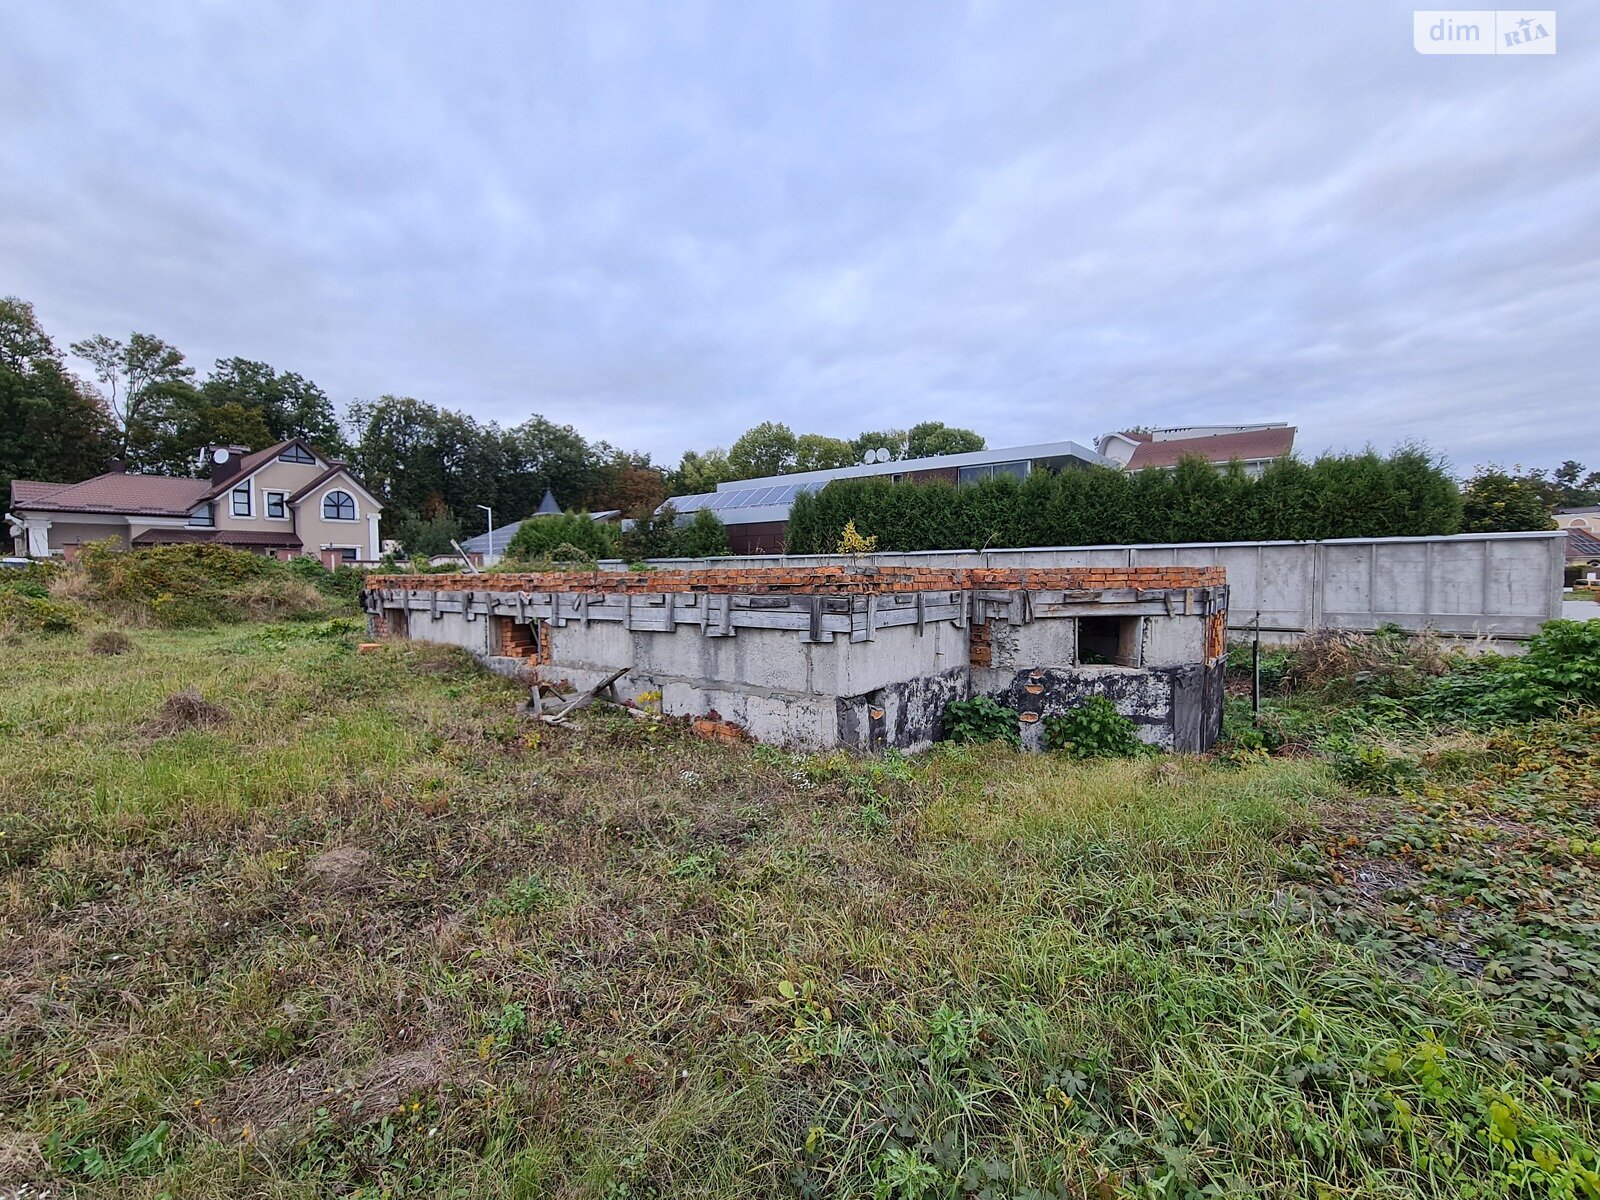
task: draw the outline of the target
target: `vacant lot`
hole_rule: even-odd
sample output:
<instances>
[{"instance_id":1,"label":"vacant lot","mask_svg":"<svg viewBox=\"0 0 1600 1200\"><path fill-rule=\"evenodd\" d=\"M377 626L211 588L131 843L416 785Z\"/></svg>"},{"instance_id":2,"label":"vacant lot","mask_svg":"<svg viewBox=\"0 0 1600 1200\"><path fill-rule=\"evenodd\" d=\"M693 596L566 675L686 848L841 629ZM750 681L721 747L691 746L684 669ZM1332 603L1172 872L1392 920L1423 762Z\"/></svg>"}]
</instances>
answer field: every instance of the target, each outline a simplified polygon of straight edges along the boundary
<instances>
[{"instance_id":1,"label":"vacant lot","mask_svg":"<svg viewBox=\"0 0 1600 1200\"><path fill-rule=\"evenodd\" d=\"M1354 749L1334 768L1310 754L1083 764L992 749L948 748L913 762L812 758L696 742L674 727L596 712L571 731L515 719L516 690L456 657L413 646L357 655L348 625L131 633L131 647L72 634L15 638L0 648L0 1187L100 1195L1096 1197L1597 1196L1595 980L1600 971L1599 723L1593 716L1410 744L1401 759Z\"/></svg>"}]
</instances>

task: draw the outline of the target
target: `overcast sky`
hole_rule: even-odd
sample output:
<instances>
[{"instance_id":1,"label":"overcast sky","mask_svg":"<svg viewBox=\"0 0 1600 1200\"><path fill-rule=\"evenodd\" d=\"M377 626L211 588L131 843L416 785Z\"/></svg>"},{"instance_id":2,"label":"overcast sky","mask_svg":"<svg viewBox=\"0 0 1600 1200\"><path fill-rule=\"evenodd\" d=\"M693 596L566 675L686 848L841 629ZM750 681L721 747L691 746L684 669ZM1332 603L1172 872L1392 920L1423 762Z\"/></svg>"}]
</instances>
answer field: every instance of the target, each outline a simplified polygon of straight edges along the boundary
<instances>
[{"instance_id":1,"label":"overcast sky","mask_svg":"<svg viewBox=\"0 0 1600 1200\"><path fill-rule=\"evenodd\" d=\"M313 378L340 404L393 391L511 424L535 412L668 462L768 418L829 435L935 419L976 428L994 445L1093 436L1126 425L1284 419L1300 425L1302 451L1422 438L1457 464L1600 462L1600 3L1561 8L1556 56L1418 56L1409 8L1390 3L839 3L442 4L0 3L0 291L32 300L59 345L95 332L149 331L177 345L202 369L218 356L254 357Z\"/></svg>"}]
</instances>

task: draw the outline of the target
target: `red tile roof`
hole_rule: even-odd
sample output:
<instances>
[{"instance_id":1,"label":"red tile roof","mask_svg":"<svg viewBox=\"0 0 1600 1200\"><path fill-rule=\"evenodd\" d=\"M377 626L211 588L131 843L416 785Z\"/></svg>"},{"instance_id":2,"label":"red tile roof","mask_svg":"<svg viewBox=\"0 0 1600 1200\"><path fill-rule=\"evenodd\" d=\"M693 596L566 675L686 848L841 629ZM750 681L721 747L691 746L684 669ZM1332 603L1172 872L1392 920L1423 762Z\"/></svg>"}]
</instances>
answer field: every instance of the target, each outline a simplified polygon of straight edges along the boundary
<instances>
[{"instance_id":1,"label":"red tile roof","mask_svg":"<svg viewBox=\"0 0 1600 1200\"><path fill-rule=\"evenodd\" d=\"M120 473L109 473L76 484L51 486L51 490L20 499L13 483L13 504L33 510L165 516L187 516L204 498L211 485L206 480Z\"/></svg>"},{"instance_id":2,"label":"red tile roof","mask_svg":"<svg viewBox=\"0 0 1600 1200\"><path fill-rule=\"evenodd\" d=\"M1174 466L1184 457L1197 455L1212 463L1225 464L1235 459L1247 461L1277 458L1292 452L1296 428L1286 426L1235 433L1219 434L1161 441L1143 441L1135 449L1126 469L1164 468Z\"/></svg>"}]
</instances>

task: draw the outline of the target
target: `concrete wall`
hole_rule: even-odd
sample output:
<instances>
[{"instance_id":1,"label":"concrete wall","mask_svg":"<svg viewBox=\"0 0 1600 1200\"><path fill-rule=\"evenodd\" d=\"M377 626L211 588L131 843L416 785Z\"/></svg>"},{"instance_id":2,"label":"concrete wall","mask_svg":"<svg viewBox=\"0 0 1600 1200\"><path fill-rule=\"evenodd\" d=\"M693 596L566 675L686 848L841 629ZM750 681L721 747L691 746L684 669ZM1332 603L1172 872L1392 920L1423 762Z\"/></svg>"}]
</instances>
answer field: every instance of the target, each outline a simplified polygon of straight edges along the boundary
<instances>
[{"instance_id":1,"label":"concrete wall","mask_svg":"<svg viewBox=\"0 0 1600 1200\"><path fill-rule=\"evenodd\" d=\"M1250 629L1259 610L1262 631L1268 640L1287 640L1324 625L1369 631L1389 622L1414 630L1429 628L1451 635L1525 641L1546 621L1560 617L1564 533L1553 531L1416 538L1354 539L1313 542L1206 543L877 554L858 560L877 565L1038 568L1083 566L1218 565L1225 567L1231 595L1229 629L1236 636ZM837 556L763 556L739 558L739 566L822 565L847 561ZM662 566L691 567L714 564L717 560L662 560Z\"/></svg>"},{"instance_id":2,"label":"concrete wall","mask_svg":"<svg viewBox=\"0 0 1600 1200\"><path fill-rule=\"evenodd\" d=\"M856 570L832 565L822 571L730 568L694 572L372 576L363 597L373 633L462 646L495 669L547 685L585 690L610 679L619 697L676 716L731 723L760 740L797 748L916 749L940 739L946 705L975 694L991 695L1021 713L1025 744L1034 745L1043 720L1101 695L1137 723L1141 738L1168 749L1199 752L1214 742L1222 711L1221 666L1227 594L1220 571L1153 565L1137 569L989 570Z\"/></svg>"}]
</instances>

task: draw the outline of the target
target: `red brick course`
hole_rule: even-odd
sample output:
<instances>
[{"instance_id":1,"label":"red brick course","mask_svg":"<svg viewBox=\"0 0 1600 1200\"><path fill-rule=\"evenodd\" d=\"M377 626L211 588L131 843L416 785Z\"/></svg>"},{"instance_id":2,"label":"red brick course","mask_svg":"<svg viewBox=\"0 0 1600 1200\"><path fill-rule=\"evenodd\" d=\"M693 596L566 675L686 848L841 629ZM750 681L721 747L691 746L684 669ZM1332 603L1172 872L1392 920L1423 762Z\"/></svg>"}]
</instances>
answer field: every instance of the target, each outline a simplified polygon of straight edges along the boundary
<instances>
[{"instance_id":1,"label":"red brick course","mask_svg":"<svg viewBox=\"0 0 1600 1200\"><path fill-rule=\"evenodd\" d=\"M1225 583L1225 569L1219 566L1163 566L1067 568L947 568L826 566L822 567L734 567L636 573L610 572L489 573L479 574L369 576L368 588L448 591L616 594L707 593L750 594L867 594L970 589L1087 590L1135 589L1148 590L1217 586Z\"/></svg>"}]
</instances>

